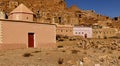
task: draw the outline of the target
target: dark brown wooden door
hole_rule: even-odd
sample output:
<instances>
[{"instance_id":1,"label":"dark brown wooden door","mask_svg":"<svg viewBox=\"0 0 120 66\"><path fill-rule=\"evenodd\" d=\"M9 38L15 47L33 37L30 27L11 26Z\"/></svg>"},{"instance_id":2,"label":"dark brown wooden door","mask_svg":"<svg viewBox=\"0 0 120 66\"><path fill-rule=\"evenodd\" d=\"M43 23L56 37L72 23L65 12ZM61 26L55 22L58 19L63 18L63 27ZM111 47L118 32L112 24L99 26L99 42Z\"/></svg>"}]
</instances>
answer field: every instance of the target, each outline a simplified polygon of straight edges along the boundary
<instances>
[{"instance_id":1,"label":"dark brown wooden door","mask_svg":"<svg viewBox=\"0 0 120 66\"><path fill-rule=\"evenodd\" d=\"M84 38L87 38L87 34L83 35L86 37Z\"/></svg>"},{"instance_id":2,"label":"dark brown wooden door","mask_svg":"<svg viewBox=\"0 0 120 66\"><path fill-rule=\"evenodd\" d=\"M28 47L33 47L34 49L34 33L28 33Z\"/></svg>"}]
</instances>

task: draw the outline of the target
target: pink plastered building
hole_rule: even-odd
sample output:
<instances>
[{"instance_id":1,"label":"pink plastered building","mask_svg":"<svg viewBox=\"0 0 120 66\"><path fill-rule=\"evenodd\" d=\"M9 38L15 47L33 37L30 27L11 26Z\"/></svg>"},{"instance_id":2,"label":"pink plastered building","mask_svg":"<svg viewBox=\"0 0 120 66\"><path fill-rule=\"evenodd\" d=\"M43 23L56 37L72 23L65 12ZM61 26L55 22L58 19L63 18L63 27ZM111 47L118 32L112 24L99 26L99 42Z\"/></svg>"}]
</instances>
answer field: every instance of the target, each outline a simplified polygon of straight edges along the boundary
<instances>
[{"instance_id":1,"label":"pink plastered building","mask_svg":"<svg viewBox=\"0 0 120 66\"><path fill-rule=\"evenodd\" d=\"M1 50L6 49L11 49L26 48L55 48L56 46L56 25L52 24L38 23L33 21L33 12L28 9L27 7L22 4L19 6L10 13L9 18L10 19L0 19L0 48Z\"/></svg>"}]
</instances>

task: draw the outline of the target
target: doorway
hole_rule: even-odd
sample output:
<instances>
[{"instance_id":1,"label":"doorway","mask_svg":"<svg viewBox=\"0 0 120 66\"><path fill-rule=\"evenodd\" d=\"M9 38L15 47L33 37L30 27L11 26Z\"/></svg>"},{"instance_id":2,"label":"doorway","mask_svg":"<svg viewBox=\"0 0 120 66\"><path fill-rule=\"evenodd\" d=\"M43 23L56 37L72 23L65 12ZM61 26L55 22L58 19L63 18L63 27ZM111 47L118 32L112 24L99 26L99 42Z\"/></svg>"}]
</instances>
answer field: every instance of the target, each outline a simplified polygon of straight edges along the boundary
<instances>
[{"instance_id":1,"label":"doorway","mask_svg":"<svg viewBox=\"0 0 120 66\"><path fill-rule=\"evenodd\" d=\"M34 48L34 33L28 33L28 47L33 48Z\"/></svg>"},{"instance_id":2,"label":"doorway","mask_svg":"<svg viewBox=\"0 0 120 66\"><path fill-rule=\"evenodd\" d=\"M87 38L87 34L85 34L84 37Z\"/></svg>"}]
</instances>

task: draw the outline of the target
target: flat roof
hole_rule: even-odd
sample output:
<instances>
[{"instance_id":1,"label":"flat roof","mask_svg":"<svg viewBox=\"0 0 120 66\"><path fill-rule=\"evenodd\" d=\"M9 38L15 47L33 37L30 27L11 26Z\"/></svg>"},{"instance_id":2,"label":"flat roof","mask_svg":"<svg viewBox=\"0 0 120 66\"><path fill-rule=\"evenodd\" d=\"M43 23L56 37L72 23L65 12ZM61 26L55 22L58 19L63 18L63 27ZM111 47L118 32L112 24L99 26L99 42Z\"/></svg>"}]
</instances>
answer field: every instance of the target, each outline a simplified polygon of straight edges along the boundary
<instances>
[{"instance_id":1,"label":"flat roof","mask_svg":"<svg viewBox=\"0 0 120 66\"><path fill-rule=\"evenodd\" d=\"M56 27L56 24L43 23L41 23L34 21L28 21L16 20L4 19L0 19L0 21L4 21L13 22L17 22L26 23L39 24L51 25L55 25Z\"/></svg>"}]
</instances>

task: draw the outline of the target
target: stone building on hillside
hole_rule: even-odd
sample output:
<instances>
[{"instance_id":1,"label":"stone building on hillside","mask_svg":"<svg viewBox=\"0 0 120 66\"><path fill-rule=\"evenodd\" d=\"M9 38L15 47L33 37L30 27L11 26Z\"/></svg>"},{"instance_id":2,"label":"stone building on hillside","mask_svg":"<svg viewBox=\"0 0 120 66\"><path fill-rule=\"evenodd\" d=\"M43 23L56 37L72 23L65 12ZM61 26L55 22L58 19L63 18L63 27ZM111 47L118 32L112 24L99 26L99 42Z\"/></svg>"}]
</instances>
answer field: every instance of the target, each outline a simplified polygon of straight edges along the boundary
<instances>
[{"instance_id":1,"label":"stone building on hillside","mask_svg":"<svg viewBox=\"0 0 120 66\"><path fill-rule=\"evenodd\" d=\"M86 27L82 26L84 27L78 26L74 26L73 31L73 35L78 36L82 36L84 38L92 38L92 28L90 27Z\"/></svg>"},{"instance_id":2,"label":"stone building on hillside","mask_svg":"<svg viewBox=\"0 0 120 66\"><path fill-rule=\"evenodd\" d=\"M28 9L27 7L22 4L20 5L11 12L9 16L9 19L0 19L0 48L1 50L6 49L11 49L26 48L55 48L56 46L56 25L52 24L38 23L33 21L33 12Z\"/></svg>"},{"instance_id":3,"label":"stone building on hillside","mask_svg":"<svg viewBox=\"0 0 120 66\"><path fill-rule=\"evenodd\" d=\"M99 26L94 26L92 30L93 34L92 33L93 38L102 38L107 39L105 38L115 37L117 33L117 29L116 28L112 28Z\"/></svg>"},{"instance_id":4,"label":"stone building on hillside","mask_svg":"<svg viewBox=\"0 0 120 66\"><path fill-rule=\"evenodd\" d=\"M56 34L58 35L69 36L73 36L73 26L71 25L57 25Z\"/></svg>"}]
</instances>

